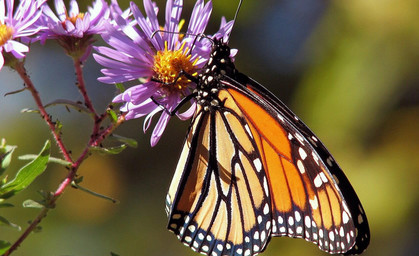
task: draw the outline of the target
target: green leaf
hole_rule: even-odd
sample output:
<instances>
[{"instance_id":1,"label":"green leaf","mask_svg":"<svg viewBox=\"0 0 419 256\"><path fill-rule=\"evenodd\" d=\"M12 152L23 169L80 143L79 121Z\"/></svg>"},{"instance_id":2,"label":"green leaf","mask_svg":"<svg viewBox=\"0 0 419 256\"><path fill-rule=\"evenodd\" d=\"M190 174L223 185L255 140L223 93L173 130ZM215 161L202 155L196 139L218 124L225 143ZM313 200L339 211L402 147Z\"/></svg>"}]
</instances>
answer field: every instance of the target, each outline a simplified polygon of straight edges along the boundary
<instances>
[{"instance_id":1,"label":"green leaf","mask_svg":"<svg viewBox=\"0 0 419 256\"><path fill-rule=\"evenodd\" d=\"M135 148L137 148L138 144L138 143L135 139L129 138L114 134L113 134L108 138L112 139L116 139L115 140L123 143L130 147Z\"/></svg>"},{"instance_id":2,"label":"green leaf","mask_svg":"<svg viewBox=\"0 0 419 256\"><path fill-rule=\"evenodd\" d=\"M23 205L24 208L36 208L41 209L45 207L42 203L36 201L31 199L27 199L29 200L25 200L22 205Z\"/></svg>"},{"instance_id":3,"label":"green leaf","mask_svg":"<svg viewBox=\"0 0 419 256\"><path fill-rule=\"evenodd\" d=\"M78 181L74 181L71 183L72 187L73 187L87 193L100 198L108 200L114 203L119 203L119 200L115 199L105 195L98 193L86 188L79 185L78 184L82 181L80 180Z\"/></svg>"},{"instance_id":4,"label":"green leaf","mask_svg":"<svg viewBox=\"0 0 419 256\"><path fill-rule=\"evenodd\" d=\"M55 123L55 132L58 134L60 134L62 130L63 125L58 119Z\"/></svg>"},{"instance_id":5,"label":"green leaf","mask_svg":"<svg viewBox=\"0 0 419 256\"><path fill-rule=\"evenodd\" d=\"M122 83L116 83L115 86L120 92L121 93L125 91L125 89Z\"/></svg>"},{"instance_id":6,"label":"green leaf","mask_svg":"<svg viewBox=\"0 0 419 256\"><path fill-rule=\"evenodd\" d=\"M20 112L23 113L40 113L40 111L38 110L27 108L22 109Z\"/></svg>"},{"instance_id":7,"label":"green leaf","mask_svg":"<svg viewBox=\"0 0 419 256\"><path fill-rule=\"evenodd\" d=\"M114 110L110 108L108 108L107 111L107 113L113 123L116 123L118 119L118 117Z\"/></svg>"},{"instance_id":8,"label":"green leaf","mask_svg":"<svg viewBox=\"0 0 419 256\"><path fill-rule=\"evenodd\" d=\"M50 157L48 161L48 163L54 163L59 164L65 166L71 166L71 162L69 162L65 160L59 158L51 157ZM23 155L18 157L19 160L32 160L38 157L36 156L38 155L30 154L26 154L28 155Z\"/></svg>"},{"instance_id":9,"label":"green leaf","mask_svg":"<svg viewBox=\"0 0 419 256\"><path fill-rule=\"evenodd\" d=\"M2 175L6 169L7 169L10 164L13 152L18 147L16 146L6 145L6 143L5 139L2 139L0 147L0 175Z\"/></svg>"},{"instance_id":10,"label":"green leaf","mask_svg":"<svg viewBox=\"0 0 419 256\"><path fill-rule=\"evenodd\" d=\"M90 114L91 113L88 108L87 108L81 103L68 100L64 99L58 99L49 103L44 106L45 108L56 105L64 105L68 107L71 107L80 112L85 112Z\"/></svg>"},{"instance_id":11,"label":"green leaf","mask_svg":"<svg viewBox=\"0 0 419 256\"><path fill-rule=\"evenodd\" d=\"M121 153L123 150L127 148L127 145L123 144L119 146L106 148L102 147L91 147L90 149L91 151L95 151L104 154L109 154L113 155Z\"/></svg>"},{"instance_id":12,"label":"green leaf","mask_svg":"<svg viewBox=\"0 0 419 256\"><path fill-rule=\"evenodd\" d=\"M38 157L20 169L16 175L14 179L5 184L0 187L0 197L5 199L10 197L29 186L35 179L37 177L45 171L49 159L50 153L50 142L46 140L46 142Z\"/></svg>"},{"instance_id":13,"label":"green leaf","mask_svg":"<svg viewBox=\"0 0 419 256\"><path fill-rule=\"evenodd\" d=\"M7 241L1 240L0 241L0 255L2 255L11 247L11 243Z\"/></svg>"},{"instance_id":14,"label":"green leaf","mask_svg":"<svg viewBox=\"0 0 419 256\"><path fill-rule=\"evenodd\" d=\"M113 252L111 252L111 256L118 256L120 255Z\"/></svg>"},{"instance_id":15,"label":"green leaf","mask_svg":"<svg viewBox=\"0 0 419 256\"><path fill-rule=\"evenodd\" d=\"M24 87L21 89L9 92L4 94L4 96L6 96L19 93L24 91L28 89L27 87Z\"/></svg>"},{"instance_id":16,"label":"green leaf","mask_svg":"<svg viewBox=\"0 0 419 256\"><path fill-rule=\"evenodd\" d=\"M21 231L21 227L9 221L5 218L1 216L0 217L0 225L4 225L17 229L19 231Z\"/></svg>"}]
</instances>

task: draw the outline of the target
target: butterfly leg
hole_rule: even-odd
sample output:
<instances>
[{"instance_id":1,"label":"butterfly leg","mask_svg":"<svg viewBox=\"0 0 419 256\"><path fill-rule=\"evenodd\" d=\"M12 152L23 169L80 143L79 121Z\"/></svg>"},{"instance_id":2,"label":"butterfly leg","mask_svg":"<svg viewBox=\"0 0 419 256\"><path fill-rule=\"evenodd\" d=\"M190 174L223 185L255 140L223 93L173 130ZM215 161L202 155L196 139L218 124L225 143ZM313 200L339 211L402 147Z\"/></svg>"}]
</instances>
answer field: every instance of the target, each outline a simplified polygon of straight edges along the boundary
<instances>
[{"instance_id":1,"label":"butterfly leg","mask_svg":"<svg viewBox=\"0 0 419 256\"><path fill-rule=\"evenodd\" d=\"M196 96L196 93L192 93L183 98L173 110L171 111L165 107L165 106L161 104L152 96L150 98L155 104L162 108L165 112L171 116L174 116L179 109L187 102Z\"/></svg>"}]
</instances>

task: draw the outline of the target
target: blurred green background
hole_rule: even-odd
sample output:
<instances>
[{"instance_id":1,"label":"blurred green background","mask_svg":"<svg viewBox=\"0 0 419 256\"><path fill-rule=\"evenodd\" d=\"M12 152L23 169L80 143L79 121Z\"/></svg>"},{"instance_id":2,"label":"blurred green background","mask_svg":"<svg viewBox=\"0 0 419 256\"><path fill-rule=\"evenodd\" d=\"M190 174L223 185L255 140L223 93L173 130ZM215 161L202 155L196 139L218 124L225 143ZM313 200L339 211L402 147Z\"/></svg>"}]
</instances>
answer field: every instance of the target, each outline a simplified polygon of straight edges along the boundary
<instances>
[{"instance_id":1,"label":"blurred green background","mask_svg":"<svg viewBox=\"0 0 419 256\"><path fill-rule=\"evenodd\" d=\"M230 46L239 49L235 67L263 84L287 104L322 140L338 161L358 193L369 219L371 231L371 245L363 255L419 255L419 188L419 0L361 0L339 1L309 0L257 1L245 0L231 37ZM120 203L116 205L71 188L57 201L57 206L41 224L42 232L31 235L13 255L110 255L111 251L122 255L199 255L180 243L177 238L166 229L167 218L164 209L165 196L179 156L181 147L189 122L183 122L173 118L158 145L151 149L149 141L150 131L145 136L142 131L142 119L126 122L116 133L139 140L138 149L127 149L120 155L109 157L94 155L87 160L78 173L84 177L83 186L118 199ZM3 94L22 88L22 80L7 67L0 71L0 137L6 138L9 144L18 145L10 171L19 169L24 163L15 159L17 155L39 152L44 141L51 138L46 126L37 115L20 113L20 109L36 107L28 92L7 96ZM33 45L26 61L28 71L46 103L58 98L83 100L75 89L72 62L54 42L48 42L45 47ZM16 207L12 209L0 209L0 215L24 227L37 215L38 210L21 208L21 203L27 198L38 199L37 190L53 191L65 176L66 170L56 165L50 165L46 172L30 187L12 200ZM91 127L86 116L59 106L48 110L64 124L64 140L75 156L79 153L88 138ZM85 78L97 109L102 111L116 94L113 86L96 82L100 68L91 57L85 65ZM273 238L263 255L328 255L301 239ZM216 31L221 15L232 19L238 2L215 0L209 33ZM14 241L21 233L11 228L0 226L0 240ZM187 22L194 1L186 1L183 16ZM160 14L164 12L165 3L159 0ZM123 9L128 7L128 1L119 1ZM91 2L81 1L82 7ZM55 148L54 156L60 156Z\"/></svg>"}]
</instances>

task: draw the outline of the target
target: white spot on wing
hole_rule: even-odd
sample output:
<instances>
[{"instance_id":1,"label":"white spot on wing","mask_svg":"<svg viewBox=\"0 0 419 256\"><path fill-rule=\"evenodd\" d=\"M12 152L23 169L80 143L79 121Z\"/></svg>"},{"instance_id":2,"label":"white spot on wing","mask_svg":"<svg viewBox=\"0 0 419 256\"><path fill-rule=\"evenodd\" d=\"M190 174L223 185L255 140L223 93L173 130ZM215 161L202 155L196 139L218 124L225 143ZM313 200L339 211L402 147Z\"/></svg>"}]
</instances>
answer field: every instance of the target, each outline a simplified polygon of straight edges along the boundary
<instances>
[{"instance_id":1,"label":"white spot on wing","mask_svg":"<svg viewBox=\"0 0 419 256\"><path fill-rule=\"evenodd\" d=\"M294 137L293 138L292 134L289 133L288 135L288 139L291 141Z\"/></svg>"},{"instance_id":2,"label":"white spot on wing","mask_svg":"<svg viewBox=\"0 0 419 256\"><path fill-rule=\"evenodd\" d=\"M318 203L317 196L315 196L314 199L309 199L310 204L312 208L313 209L317 209L318 207Z\"/></svg>"},{"instance_id":3,"label":"white spot on wing","mask_svg":"<svg viewBox=\"0 0 419 256\"><path fill-rule=\"evenodd\" d=\"M269 196L269 190L266 177L264 177L263 185L266 196Z\"/></svg>"},{"instance_id":4,"label":"white spot on wing","mask_svg":"<svg viewBox=\"0 0 419 256\"><path fill-rule=\"evenodd\" d=\"M317 155L316 155L314 151L312 152L312 156L315 161L318 166L319 164L319 159Z\"/></svg>"},{"instance_id":5,"label":"white spot on wing","mask_svg":"<svg viewBox=\"0 0 419 256\"><path fill-rule=\"evenodd\" d=\"M296 222L300 222L301 218L301 216L299 212L297 211L295 211L295 220Z\"/></svg>"},{"instance_id":6,"label":"white spot on wing","mask_svg":"<svg viewBox=\"0 0 419 256\"><path fill-rule=\"evenodd\" d=\"M297 166L301 174L305 173L305 168L301 160L298 160L297 162Z\"/></svg>"},{"instance_id":7,"label":"white spot on wing","mask_svg":"<svg viewBox=\"0 0 419 256\"><path fill-rule=\"evenodd\" d=\"M245 123L245 128L248 134L252 139L253 137L251 131L248 125L246 124Z\"/></svg>"},{"instance_id":8,"label":"white spot on wing","mask_svg":"<svg viewBox=\"0 0 419 256\"><path fill-rule=\"evenodd\" d=\"M307 156L307 154L305 150L301 147L299 149L299 153L302 160L306 160L305 159Z\"/></svg>"},{"instance_id":9,"label":"white spot on wing","mask_svg":"<svg viewBox=\"0 0 419 256\"><path fill-rule=\"evenodd\" d=\"M254 165L257 171L260 172L262 169L262 164L259 158L257 158L253 160Z\"/></svg>"},{"instance_id":10,"label":"white spot on wing","mask_svg":"<svg viewBox=\"0 0 419 256\"><path fill-rule=\"evenodd\" d=\"M305 216L305 224L307 228L311 228L311 220L309 216Z\"/></svg>"},{"instance_id":11,"label":"white spot on wing","mask_svg":"<svg viewBox=\"0 0 419 256\"><path fill-rule=\"evenodd\" d=\"M266 234L265 231L262 231L261 234L261 241L264 242L266 238Z\"/></svg>"},{"instance_id":12,"label":"white spot on wing","mask_svg":"<svg viewBox=\"0 0 419 256\"><path fill-rule=\"evenodd\" d=\"M315 187L319 188L322 184L323 183L321 178L319 174L317 175L316 176L314 180L314 183Z\"/></svg>"},{"instance_id":13,"label":"white spot on wing","mask_svg":"<svg viewBox=\"0 0 419 256\"><path fill-rule=\"evenodd\" d=\"M257 231L255 231L253 238L257 240L259 239L259 232Z\"/></svg>"},{"instance_id":14,"label":"white spot on wing","mask_svg":"<svg viewBox=\"0 0 419 256\"><path fill-rule=\"evenodd\" d=\"M331 231L329 233L329 239L332 241L334 241L335 238L334 233L335 232Z\"/></svg>"},{"instance_id":15,"label":"white spot on wing","mask_svg":"<svg viewBox=\"0 0 419 256\"><path fill-rule=\"evenodd\" d=\"M198 236L199 241L200 240L204 240L205 237L203 233L199 233Z\"/></svg>"},{"instance_id":16,"label":"white spot on wing","mask_svg":"<svg viewBox=\"0 0 419 256\"><path fill-rule=\"evenodd\" d=\"M288 220L289 225L292 225L290 226L294 225L294 219L291 215Z\"/></svg>"},{"instance_id":17,"label":"white spot on wing","mask_svg":"<svg viewBox=\"0 0 419 256\"><path fill-rule=\"evenodd\" d=\"M263 212L266 216L269 212L269 205L266 203L263 210Z\"/></svg>"},{"instance_id":18,"label":"white spot on wing","mask_svg":"<svg viewBox=\"0 0 419 256\"><path fill-rule=\"evenodd\" d=\"M296 229L296 233L298 234L302 234L303 228L300 226L299 225Z\"/></svg>"},{"instance_id":19,"label":"white spot on wing","mask_svg":"<svg viewBox=\"0 0 419 256\"><path fill-rule=\"evenodd\" d=\"M304 145L304 139L300 134L296 133L295 134L296 138L299 140L302 145Z\"/></svg>"},{"instance_id":20,"label":"white spot on wing","mask_svg":"<svg viewBox=\"0 0 419 256\"><path fill-rule=\"evenodd\" d=\"M277 115L278 119L279 119L283 122L284 122L284 118L279 114Z\"/></svg>"},{"instance_id":21,"label":"white spot on wing","mask_svg":"<svg viewBox=\"0 0 419 256\"><path fill-rule=\"evenodd\" d=\"M280 216L278 216L278 222L279 224L283 224L283 218Z\"/></svg>"},{"instance_id":22,"label":"white spot on wing","mask_svg":"<svg viewBox=\"0 0 419 256\"><path fill-rule=\"evenodd\" d=\"M342 215L343 223L346 224L349 222L349 217L346 211L343 211Z\"/></svg>"},{"instance_id":23,"label":"white spot on wing","mask_svg":"<svg viewBox=\"0 0 419 256\"><path fill-rule=\"evenodd\" d=\"M323 183L329 182L328 181L328 180L323 171L319 173L321 180L322 178Z\"/></svg>"},{"instance_id":24,"label":"white spot on wing","mask_svg":"<svg viewBox=\"0 0 419 256\"><path fill-rule=\"evenodd\" d=\"M218 244L217 247L218 250L221 251L223 250L223 245L222 244Z\"/></svg>"},{"instance_id":25,"label":"white spot on wing","mask_svg":"<svg viewBox=\"0 0 419 256\"><path fill-rule=\"evenodd\" d=\"M260 251L258 250L260 249L258 245L255 244L253 247L254 252Z\"/></svg>"}]
</instances>

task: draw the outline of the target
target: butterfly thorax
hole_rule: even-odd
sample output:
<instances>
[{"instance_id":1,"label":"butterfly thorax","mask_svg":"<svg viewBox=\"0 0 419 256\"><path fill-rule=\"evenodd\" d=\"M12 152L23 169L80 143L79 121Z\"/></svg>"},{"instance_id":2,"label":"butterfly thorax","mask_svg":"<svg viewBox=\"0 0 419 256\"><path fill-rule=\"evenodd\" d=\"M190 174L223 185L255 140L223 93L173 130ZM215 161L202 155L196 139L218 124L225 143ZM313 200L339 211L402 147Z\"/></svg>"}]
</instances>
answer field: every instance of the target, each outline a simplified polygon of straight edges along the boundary
<instances>
[{"instance_id":1,"label":"butterfly thorax","mask_svg":"<svg viewBox=\"0 0 419 256\"><path fill-rule=\"evenodd\" d=\"M204 72L199 75L199 82L197 86L197 94L196 99L198 104L202 106L204 110L208 110L212 108L220 106L223 103L218 99L218 94L219 90L224 86L220 81L224 76L234 77L236 70L233 61L230 56L230 47L225 43L222 40L214 39L211 53L209 59L207 63L203 68Z\"/></svg>"}]
</instances>

